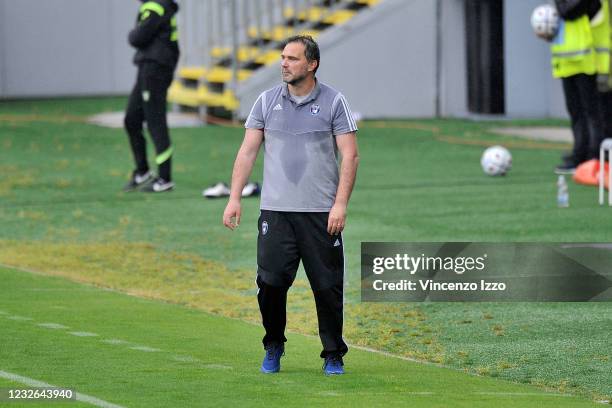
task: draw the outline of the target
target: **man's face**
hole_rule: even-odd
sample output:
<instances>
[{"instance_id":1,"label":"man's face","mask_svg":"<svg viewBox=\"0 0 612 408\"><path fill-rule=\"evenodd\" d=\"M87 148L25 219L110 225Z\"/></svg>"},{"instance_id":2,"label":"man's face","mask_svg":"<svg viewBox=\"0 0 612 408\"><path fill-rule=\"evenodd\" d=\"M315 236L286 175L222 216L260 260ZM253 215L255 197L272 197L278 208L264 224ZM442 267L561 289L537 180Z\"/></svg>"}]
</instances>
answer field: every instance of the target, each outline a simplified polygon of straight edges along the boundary
<instances>
[{"instance_id":1,"label":"man's face","mask_svg":"<svg viewBox=\"0 0 612 408\"><path fill-rule=\"evenodd\" d=\"M308 62L305 55L305 46L297 41L286 45L281 54L281 68L282 80L286 83L293 85L295 85L299 83L311 74L316 67L316 61Z\"/></svg>"}]
</instances>

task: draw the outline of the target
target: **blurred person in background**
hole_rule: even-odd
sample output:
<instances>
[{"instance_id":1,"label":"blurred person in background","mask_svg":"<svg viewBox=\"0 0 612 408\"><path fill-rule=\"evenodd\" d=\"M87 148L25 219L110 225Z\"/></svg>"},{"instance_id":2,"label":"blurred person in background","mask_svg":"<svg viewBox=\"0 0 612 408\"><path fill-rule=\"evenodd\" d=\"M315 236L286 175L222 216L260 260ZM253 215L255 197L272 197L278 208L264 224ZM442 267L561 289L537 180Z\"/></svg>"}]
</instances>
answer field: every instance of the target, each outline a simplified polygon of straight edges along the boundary
<instances>
[{"instance_id":1,"label":"blurred person in background","mask_svg":"<svg viewBox=\"0 0 612 408\"><path fill-rule=\"evenodd\" d=\"M594 44L597 81L597 88L599 115L598 126L599 134L592 140L589 153L589 160L583 163L578 166L574 175L574 180L578 183L590 185L598 185L600 168L599 157L599 149L603 139L612 137L612 92L609 84L610 62L610 35L609 0L603 0L599 11L591 20L591 30ZM606 164L604 171L609 171L608 165Z\"/></svg>"},{"instance_id":2,"label":"blurred person in background","mask_svg":"<svg viewBox=\"0 0 612 408\"><path fill-rule=\"evenodd\" d=\"M612 128L612 112L610 111L611 89L609 85L610 61L610 44L611 40L610 35L609 0L601 0L599 10L591 20L591 30L594 44L598 94L599 98L600 128L599 140L596 140L592 147L598 158L598 150L602 140L607 137L611 137L610 132Z\"/></svg>"},{"instance_id":3,"label":"blurred person in background","mask_svg":"<svg viewBox=\"0 0 612 408\"><path fill-rule=\"evenodd\" d=\"M597 65L593 37L591 29L591 21L601 10L600 0L555 0L555 4L561 19L558 32L553 38L546 38L551 42L552 64L552 71L553 77L561 79L568 113L569 113L574 141L573 151L564 157L562 163L554 170L559 174L573 174L580 164L593 158L598 155L598 141L601 137L600 113L599 108L599 96L597 90Z\"/></svg>"},{"instance_id":4,"label":"blurred person in background","mask_svg":"<svg viewBox=\"0 0 612 408\"><path fill-rule=\"evenodd\" d=\"M129 181L124 187L124 191L164 192L172 190L176 184L172 181L171 166L173 150L170 139L167 123L167 92L172 80L179 56L178 34L176 21L177 3L172 0L141 1L135 28L129 34L129 42L136 50L134 61L138 68L136 83L130 95L125 115L124 125L127 132L135 163L135 168ZM145 121L155 147L156 154L155 161L158 167L157 177L150 169L147 158L146 143L143 133L143 123Z\"/></svg>"}]
</instances>

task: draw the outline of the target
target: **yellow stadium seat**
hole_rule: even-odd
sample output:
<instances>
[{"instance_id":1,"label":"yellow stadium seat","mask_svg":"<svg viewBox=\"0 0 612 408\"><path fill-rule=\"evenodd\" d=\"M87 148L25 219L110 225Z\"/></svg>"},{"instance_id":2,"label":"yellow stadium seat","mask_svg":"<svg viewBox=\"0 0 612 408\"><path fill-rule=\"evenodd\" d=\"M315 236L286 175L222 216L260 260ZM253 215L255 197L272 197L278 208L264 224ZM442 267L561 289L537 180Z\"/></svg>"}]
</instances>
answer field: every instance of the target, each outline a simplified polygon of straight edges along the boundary
<instances>
[{"instance_id":1,"label":"yellow stadium seat","mask_svg":"<svg viewBox=\"0 0 612 408\"><path fill-rule=\"evenodd\" d=\"M206 74L207 70L203 67L192 66L190 67L181 67L178 71L178 77L183 79L194 80L198 80L203 78Z\"/></svg>"},{"instance_id":2,"label":"yellow stadium seat","mask_svg":"<svg viewBox=\"0 0 612 408\"><path fill-rule=\"evenodd\" d=\"M298 19L302 21L306 21L315 22L321 21L329 12L329 10L325 8L317 7L312 7L307 10L303 10L298 13ZM285 18L290 19L294 18L295 13L293 7L289 7L285 9L284 14Z\"/></svg>"},{"instance_id":3,"label":"yellow stadium seat","mask_svg":"<svg viewBox=\"0 0 612 408\"><path fill-rule=\"evenodd\" d=\"M200 105L199 99L197 94L197 90L193 88L188 88L183 85L180 81L173 81L173 82L168 91L167 100L170 102L185 106L196 107Z\"/></svg>"},{"instance_id":4,"label":"yellow stadium seat","mask_svg":"<svg viewBox=\"0 0 612 408\"><path fill-rule=\"evenodd\" d=\"M324 23L337 25L342 24L353 18L356 13L355 11L347 10L337 10L326 17L323 21Z\"/></svg>"},{"instance_id":5,"label":"yellow stadium seat","mask_svg":"<svg viewBox=\"0 0 612 408\"><path fill-rule=\"evenodd\" d=\"M205 78L208 82L217 83L224 83L229 82L233 79L232 70L228 68L220 67L216 66L211 69L207 74ZM252 75L252 71L242 69L238 71L238 80L241 81L248 79Z\"/></svg>"}]
</instances>

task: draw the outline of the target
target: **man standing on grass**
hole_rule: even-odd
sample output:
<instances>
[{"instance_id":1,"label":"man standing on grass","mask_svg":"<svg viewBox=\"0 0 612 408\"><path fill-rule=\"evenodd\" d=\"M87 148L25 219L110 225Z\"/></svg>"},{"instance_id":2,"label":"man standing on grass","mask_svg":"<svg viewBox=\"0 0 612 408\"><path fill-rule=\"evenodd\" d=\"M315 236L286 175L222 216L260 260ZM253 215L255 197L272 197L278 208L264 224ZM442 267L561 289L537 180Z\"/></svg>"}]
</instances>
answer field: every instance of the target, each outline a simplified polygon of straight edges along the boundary
<instances>
[{"instance_id":1,"label":"man standing on grass","mask_svg":"<svg viewBox=\"0 0 612 408\"><path fill-rule=\"evenodd\" d=\"M135 163L135 168L129 181L124 188L125 192L138 190L158 193L172 190L174 186L171 176L171 161L173 150L170 140L167 123L167 91L172 81L174 71L179 57L178 34L176 20L178 5L172 0L140 1L144 2L140 8L135 28L129 34L129 43L137 49L134 60L138 68L137 80L129 99L124 121ZM159 173L157 177L150 171L146 153L146 141L143 135L143 122L146 122L156 150L155 160Z\"/></svg>"},{"instance_id":2,"label":"man standing on grass","mask_svg":"<svg viewBox=\"0 0 612 408\"><path fill-rule=\"evenodd\" d=\"M319 66L320 54L317 43L309 35L288 38L281 55L281 70L283 83L262 93L255 103L246 122L245 137L235 160L229 201L223 215L223 224L232 230L239 226L241 214L241 192L250 175L260 147L264 143L264 173L260 215L258 225L257 284L259 288L257 297L265 330L263 342L266 352L261 369L266 374L280 371L280 360L284 353L287 293L295 277L301 259L315 297L320 337L323 347L320 357L324 359L323 371L328 375L344 373L342 356L349 350L342 337L344 254L342 232L345 226L347 207L355 180L359 160L356 138L357 127L347 102L342 94L317 80L315 74ZM340 172L338 168L338 150L342 158Z\"/></svg>"}]
</instances>

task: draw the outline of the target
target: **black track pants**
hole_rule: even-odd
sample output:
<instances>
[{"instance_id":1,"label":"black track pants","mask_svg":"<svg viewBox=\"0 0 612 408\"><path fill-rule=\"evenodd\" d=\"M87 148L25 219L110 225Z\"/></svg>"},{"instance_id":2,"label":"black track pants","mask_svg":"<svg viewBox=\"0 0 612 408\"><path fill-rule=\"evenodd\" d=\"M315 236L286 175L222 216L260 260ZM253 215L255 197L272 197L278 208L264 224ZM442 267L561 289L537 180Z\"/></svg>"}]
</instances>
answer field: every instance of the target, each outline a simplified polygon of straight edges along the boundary
<instances>
[{"instance_id":1,"label":"black track pants","mask_svg":"<svg viewBox=\"0 0 612 408\"><path fill-rule=\"evenodd\" d=\"M578 74L562 79L562 82L567 109L570 116L574 140L573 156L579 162L599 157L599 144L603 130L600 122L599 99L597 88L595 75Z\"/></svg>"},{"instance_id":2,"label":"black track pants","mask_svg":"<svg viewBox=\"0 0 612 408\"><path fill-rule=\"evenodd\" d=\"M295 278L300 260L303 264L315 299L320 338L323 346L321 357L331 354L343 355L349 350L342 337L343 319L343 291L344 257L342 235L330 235L327 231L328 213L281 212L262 210L259 220L258 253L258 270L257 283L259 290L257 296L263 323L266 333L263 339L264 346L275 343L282 343L287 340L284 334L287 318L286 309L287 293Z\"/></svg>"},{"instance_id":3,"label":"black track pants","mask_svg":"<svg viewBox=\"0 0 612 408\"><path fill-rule=\"evenodd\" d=\"M166 116L167 112L167 91L171 83L173 75L173 69L153 62L144 62L139 65L136 83L130 95L124 121L124 125L128 135L136 166L136 170L141 173L148 171L149 167L146 152L146 141L143 135L143 122L146 122L156 150L156 162L159 168L159 176L168 181L171 181L171 161L172 149L168 129Z\"/></svg>"}]
</instances>

